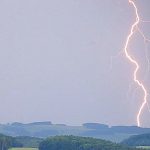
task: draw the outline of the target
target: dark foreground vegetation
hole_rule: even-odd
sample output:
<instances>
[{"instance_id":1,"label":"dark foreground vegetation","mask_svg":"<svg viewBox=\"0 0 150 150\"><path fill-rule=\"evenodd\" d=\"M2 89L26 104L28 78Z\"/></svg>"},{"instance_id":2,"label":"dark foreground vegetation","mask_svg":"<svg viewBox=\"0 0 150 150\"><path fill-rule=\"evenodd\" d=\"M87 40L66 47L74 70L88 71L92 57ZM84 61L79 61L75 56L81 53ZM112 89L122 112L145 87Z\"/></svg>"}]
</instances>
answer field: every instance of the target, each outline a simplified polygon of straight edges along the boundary
<instances>
[{"instance_id":1,"label":"dark foreground vegetation","mask_svg":"<svg viewBox=\"0 0 150 150\"><path fill-rule=\"evenodd\" d=\"M1 134L0 135L0 150L7 150L12 147L22 147L22 144L17 142L14 138L9 136L5 136Z\"/></svg>"},{"instance_id":2,"label":"dark foreground vegetation","mask_svg":"<svg viewBox=\"0 0 150 150\"><path fill-rule=\"evenodd\" d=\"M38 148L40 143L43 139L36 138L32 137L15 137L7 136L0 134L0 150L9 150L7 149L14 147L12 148L19 147L19 148L23 147Z\"/></svg>"},{"instance_id":3,"label":"dark foreground vegetation","mask_svg":"<svg viewBox=\"0 0 150 150\"><path fill-rule=\"evenodd\" d=\"M28 136L20 137L15 137L7 136L0 134L0 150L8 150L9 148L20 147L18 148L22 147L27 148L25 147L34 148L39 148L39 150L137 150L137 149L132 147L134 146L145 146L150 145L147 143L150 143L150 134L148 134L132 137L125 141L124 141L120 144L118 144L104 140L87 137L69 136L58 136L50 137L46 139L42 139L33 137L26 137ZM139 138L142 142L144 138L145 143L139 142ZM129 147L127 146L133 146L131 147L133 148Z\"/></svg>"},{"instance_id":4,"label":"dark foreground vegetation","mask_svg":"<svg viewBox=\"0 0 150 150\"><path fill-rule=\"evenodd\" d=\"M122 144L130 146L150 146L150 134L141 134L143 135L138 135L132 136L129 138L125 140L120 144Z\"/></svg>"},{"instance_id":5,"label":"dark foreground vegetation","mask_svg":"<svg viewBox=\"0 0 150 150\"><path fill-rule=\"evenodd\" d=\"M20 137L15 137L15 140L22 145L22 147L38 148L40 143L44 140L43 139L34 137L22 136L18 136Z\"/></svg>"},{"instance_id":6,"label":"dark foreground vegetation","mask_svg":"<svg viewBox=\"0 0 150 150\"><path fill-rule=\"evenodd\" d=\"M40 143L39 150L136 150L136 148L130 148L122 146L121 145L110 142L103 140L91 138L84 137L68 136L58 136L54 137L48 138Z\"/></svg>"}]
</instances>

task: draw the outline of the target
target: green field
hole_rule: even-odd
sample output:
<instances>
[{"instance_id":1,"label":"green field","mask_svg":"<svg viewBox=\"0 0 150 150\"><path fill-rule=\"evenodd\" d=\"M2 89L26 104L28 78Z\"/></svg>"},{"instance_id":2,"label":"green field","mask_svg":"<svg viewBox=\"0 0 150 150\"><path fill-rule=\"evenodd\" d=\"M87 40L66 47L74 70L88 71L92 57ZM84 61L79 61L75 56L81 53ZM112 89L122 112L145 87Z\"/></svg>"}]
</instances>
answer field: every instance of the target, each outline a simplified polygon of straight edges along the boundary
<instances>
[{"instance_id":1,"label":"green field","mask_svg":"<svg viewBox=\"0 0 150 150\"><path fill-rule=\"evenodd\" d=\"M142 148L144 150L145 149L146 150L150 150L150 146L139 146L136 148Z\"/></svg>"},{"instance_id":2,"label":"green field","mask_svg":"<svg viewBox=\"0 0 150 150\"><path fill-rule=\"evenodd\" d=\"M10 148L12 149L8 149L11 150L39 150L36 148Z\"/></svg>"}]
</instances>

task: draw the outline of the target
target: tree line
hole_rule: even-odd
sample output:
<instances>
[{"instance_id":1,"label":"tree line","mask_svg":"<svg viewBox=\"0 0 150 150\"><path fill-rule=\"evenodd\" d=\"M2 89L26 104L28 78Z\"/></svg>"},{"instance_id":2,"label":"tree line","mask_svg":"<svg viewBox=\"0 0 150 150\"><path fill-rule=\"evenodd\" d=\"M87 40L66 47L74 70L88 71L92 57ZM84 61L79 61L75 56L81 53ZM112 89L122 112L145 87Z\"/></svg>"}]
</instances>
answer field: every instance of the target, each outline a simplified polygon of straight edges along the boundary
<instances>
[{"instance_id":1,"label":"tree line","mask_svg":"<svg viewBox=\"0 0 150 150\"><path fill-rule=\"evenodd\" d=\"M49 138L48 138L41 142L39 146L39 150L136 150L136 148L131 148L127 147L117 144L103 140L91 138L85 137L67 136L57 136Z\"/></svg>"},{"instance_id":2,"label":"tree line","mask_svg":"<svg viewBox=\"0 0 150 150\"><path fill-rule=\"evenodd\" d=\"M0 150L8 150L9 148L16 147L32 147L39 148L39 150L138 150L135 148L133 148L110 142L105 140L98 139L86 137L68 136L59 136L51 137L46 139L42 139L31 137L15 137L5 136L1 134L0 135ZM142 146L141 144L140 146ZM147 136L146 137L147 139Z\"/></svg>"},{"instance_id":3,"label":"tree line","mask_svg":"<svg viewBox=\"0 0 150 150\"><path fill-rule=\"evenodd\" d=\"M13 137L7 136L0 134L0 150L7 150L12 147L22 147L22 144L17 142Z\"/></svg>"}]
</instances>

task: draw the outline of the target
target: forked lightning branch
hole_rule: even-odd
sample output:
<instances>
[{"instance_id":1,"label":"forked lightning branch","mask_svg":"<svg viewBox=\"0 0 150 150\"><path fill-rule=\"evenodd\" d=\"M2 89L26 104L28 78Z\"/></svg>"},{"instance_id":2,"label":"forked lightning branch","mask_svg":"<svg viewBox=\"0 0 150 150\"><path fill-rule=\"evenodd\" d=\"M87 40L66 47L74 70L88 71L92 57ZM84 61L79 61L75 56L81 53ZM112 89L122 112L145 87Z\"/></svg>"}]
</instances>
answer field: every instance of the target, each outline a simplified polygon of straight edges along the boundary
<instances>
[{"instance_id":1,"label":"forked lightning branch","mask_svg":"<svg viewBox=\"0 0 150 150\"><path fill-rule=\"evenodd\" d=\"M129 45L131 41L131 39L132 39L135 32L140 31L139 27L138 26L141 20L139 14L138 9L134 0L128 0L129 4L131 4L135 12L135 21L132 25L130 31L130 32L127 37L125 44L124 51L126 57L131 63L135 65L135 69L133 74L133 78L134 82L138 85L143 92L143 98L142 103L139 108L137 115L137 125L140 126L141 126L141 117L143 110L147 103L148 96L148 92L145 86L139 78L138 80L137 74L140 68L140 66L137 60L136 61L130 53ZM150 41L150 40L149 40L145 37L144 33L140 32L141 36L145 39L144 40Z\"/></svg>"}]
</instances>

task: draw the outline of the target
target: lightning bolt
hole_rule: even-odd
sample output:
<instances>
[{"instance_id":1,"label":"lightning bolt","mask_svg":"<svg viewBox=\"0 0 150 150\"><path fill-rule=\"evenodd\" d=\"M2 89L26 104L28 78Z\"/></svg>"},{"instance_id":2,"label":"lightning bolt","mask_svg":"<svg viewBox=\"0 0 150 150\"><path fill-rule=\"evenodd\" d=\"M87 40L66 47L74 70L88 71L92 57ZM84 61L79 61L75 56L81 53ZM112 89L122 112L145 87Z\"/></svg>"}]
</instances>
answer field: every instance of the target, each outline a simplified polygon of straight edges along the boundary
<instances>
[{"instance_id":1,"label":"lightning bolt","mask_svg":"<svg viewBox=\"0 0 150 150\"><path fill-rule=\"evenodd\" d=\"M140 22L140 18L139 16L137 7L134 1L132 0L128 0L128 1L133 7L135 12L136 18L135 22L132 24L130 32L128 36L127 37L124 49L124 52L126 57L131 63L135 65L135 68L133 76L134 82L137 83L138 86L140 87L144 94L143 101L141 105L137 114L137 124L140 128L141 124L140 119L142 112L144 108L147 103L148 92L147 91L143 83L138 79L137 74L140 68L139 64L138 63L132 56L129 51L129 45L132 38L134 34L135 30L138 30L143 37L145 41L146 40L149 41L140 30L139 31L138 25Z\"/></svg>"}]
</instances>

